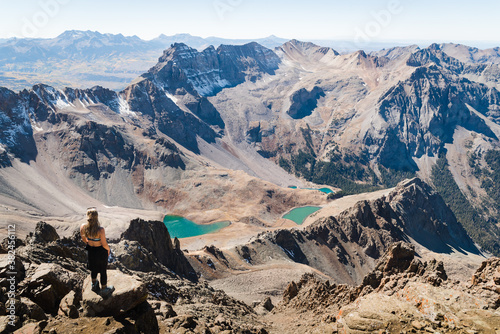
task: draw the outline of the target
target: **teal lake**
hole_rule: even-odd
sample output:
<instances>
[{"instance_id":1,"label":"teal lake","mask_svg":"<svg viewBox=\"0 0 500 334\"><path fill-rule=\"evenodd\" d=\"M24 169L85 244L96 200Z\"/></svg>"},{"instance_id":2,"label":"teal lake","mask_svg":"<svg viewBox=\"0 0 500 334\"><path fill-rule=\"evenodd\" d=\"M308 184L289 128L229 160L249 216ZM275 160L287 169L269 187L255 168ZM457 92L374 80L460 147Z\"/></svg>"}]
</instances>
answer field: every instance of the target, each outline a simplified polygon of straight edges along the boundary
<instances>
[{"instance_id":1,"label":"teal lake","mask_svg":"<svg viewBox=\"0 0 500 334\"><path fill-rule=\"evenodd\" d=\"M321 207L317 207L307 206L305 207L295 208L285 215L284 214L283 218L291 220L295 222L296 224L301 225L307 216L308 216L317 211L322 208Z\"/></svg>"},{"instance_id":2,"label":"teal lake","mask_svg":"<svg viewBox=\"0 0 500 334\"><path fill-rule=\"evenodd\" d=\"M329 194L333 192L330 188L300 188L301 189L314 190L318 190L324 193ZM288 188L295 189L299 189L295 186L291 186Z\"/></svg>"},{"instance_id":3,"label":"teal lake","mask_svg":"<svg viewBox=\"0 0 500 334\"><path fill-rule=\"evenodd\" d=\"M184 238L202 235L219 231L221 229L230 225L230 222L226 221L209 224L197 224L185 218L180 216L170 215L166 215L163 221L168 230L171 237Z\"/></svg>"}]
</instances>

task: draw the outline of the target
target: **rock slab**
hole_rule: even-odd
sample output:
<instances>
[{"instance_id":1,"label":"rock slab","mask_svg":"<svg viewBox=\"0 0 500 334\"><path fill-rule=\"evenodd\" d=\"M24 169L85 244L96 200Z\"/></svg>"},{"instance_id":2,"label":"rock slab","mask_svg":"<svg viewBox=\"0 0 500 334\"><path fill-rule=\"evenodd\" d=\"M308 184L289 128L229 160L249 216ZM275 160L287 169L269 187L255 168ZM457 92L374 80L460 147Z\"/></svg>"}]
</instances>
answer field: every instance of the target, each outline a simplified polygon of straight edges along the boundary
<instances>
[{"instance_id":1,"label":"rock slab","mask_svg":"<svg viewBox=\"0 0 500 334\"><path fill-rule=\"evenodd\" d=\"M146 300L148 295L146 284L140 281L136 278L122 273L116 270L108 270L108 285L113 285L115 289L111 296L105 299L91 290L91 280L90 276L86 278L84 282L82 298L83 316L118 316L134 308Z\"/></svg>"}]
</instances>

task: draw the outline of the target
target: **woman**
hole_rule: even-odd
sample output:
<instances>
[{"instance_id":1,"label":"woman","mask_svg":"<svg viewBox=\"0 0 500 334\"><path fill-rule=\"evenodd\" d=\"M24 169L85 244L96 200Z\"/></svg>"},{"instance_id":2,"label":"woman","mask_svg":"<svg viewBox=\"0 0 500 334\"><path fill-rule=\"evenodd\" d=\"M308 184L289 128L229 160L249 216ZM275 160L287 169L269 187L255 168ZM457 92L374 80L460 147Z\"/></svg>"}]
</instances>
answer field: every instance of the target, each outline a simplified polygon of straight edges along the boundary
<instances>
[{"instance_id":1,"label":"woman","mask_svg":"<svg viewBox=\"0 0 500 334\"><path fill-rule=\"evenodd\" d=\"M80 232L83 242L87 244L86 248L88 252L88 267L91 271L92 287L92 291L100 294L103 296L109 296L114 290L114 286L107 286L107 269L108 257L110 253L110 249L107 243L104 228L99 225L97 209L92 207L87 210L87 223L81 225ZM102 289L99 288L99 284L97 281L97 274L100 274L100 280Z\"/></svg>"}]
</instances>

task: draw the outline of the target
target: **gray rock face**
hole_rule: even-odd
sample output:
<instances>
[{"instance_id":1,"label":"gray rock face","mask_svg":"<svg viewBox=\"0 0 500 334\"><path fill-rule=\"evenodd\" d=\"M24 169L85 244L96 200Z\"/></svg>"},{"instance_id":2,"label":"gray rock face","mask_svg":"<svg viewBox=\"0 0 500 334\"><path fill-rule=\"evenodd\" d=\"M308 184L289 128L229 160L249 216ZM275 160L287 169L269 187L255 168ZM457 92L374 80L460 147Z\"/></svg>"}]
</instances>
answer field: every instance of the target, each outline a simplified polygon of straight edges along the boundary
<instances>
[{"instance_id":1,"label":"gray rock face","mask_svg":"<svg viewBox=\"0 0 500 334\"><path fill-rule=\"evenodd\" d=\"M471 110L468 106L472 107L480 114L487 116L494 116L499 108L496 89L464 79L456 79L446 70L436 65L420 66L409 79L396 85L380 98L379 113L388 126L383 132L371 128L363 140L383 166L399 170L416 170L416 165L412 162L413 157L419 158L424 155L431 156L437 156L445 143L452 143L455 129L459 127L482 134L494 140L499 140L482 117Z\"/></svg>"},{"instance_id":2,"label":"gray rock face","mask_svg":"<svg viewBox=\"0 0 500 334\"><path fill-rule=\"evenodd\" d=\"M115 265L119 268L122 266L130 270L145 272L160 272L164 271L156 256L138 242L134 241L123 240L112 246L113 255L117 262Z\"/></svg>"},{"instance_id":3,"label":"gray rock face","mask_svg":"<svg viewBox=\"0 0 500 334\"><path fill-rule=\"evenodd\" d=\"M89 275L84 282L82 296L83 316L118 316L134 308L146 300L148 295L146 284L133 277L114 270L108 270L108 285L113 285L116 289L109 297L105 299L91 290L91 279Z\"/></svg>"},{"instance_id":4,"label":"gray rock face","mask_svg":"<svg viewBox=\"0 0 500 334\"><path fill-rule=\"evenodd\" d=\"M8 151L25 163L35 159L37 154L37 149L33 137L33 133L28 112L29 106L24 97L5 88L0 88L0 160L2 166L10 166L10 160L6 153Z\"/></svg>"},{"instance_id":5,"label":"gray rock face","mask_svg":"<svg viewBox=\"0 0 500 334\"><path fill-rule=\"evenodd\" d=\"M398 226L408 235L424 246L437 252L447 252L451 251L449 246L477 254L478 250L464 229L458 222L453 213L446 204L438 193L433 190L430 186L417 177L413 179L401 182L394 191L388 195L387 200L390 205L393 217L397 216ZM433 238L428 238L429 235L438 236Z\"/></svg>"},{"instance_id":6,"label":"gray rock face","mask_svg":"<svg viewBox=\"0 0 500 334\"><path fill-rule=\"evenodd\" d=\"M415 67L425 66L426 65L432 63L451 71L455 73L459 73L464 70L464 64L458 60L452 57L441 51L440 46L436 44L433 44L427 48L419 50L411 54L407 61L407 65Z\"/></svg>"},{"instance_id":7,"label":"gray rock face","mask_svg":"<svg viewBox=\"0 0 500 334\"><path fill-rule=\"evenodd\" d=\"M235 86L247 80L255 81L265 73L273 74L280 62L279 57L270 50L256 43L251 43L240 46L222 45L218 48L210 47L200 52L181 43L174 43L172 47L164 52L163 56L159 58L159 64L149 71L163 81L164 87L173 90L182 87L188 89L188 93L193 89L203 96L214 95L223 88Z\"/></svg>"},{"instance_id":8,"label":"gray rock face","mask_svg":"<svg viewBox=\"0 0 500 334\"><path fill-rule=\"evenodd\" d=\"M224 128L223 123L219 115L208 101L202 101L202 97L194 97L192 102L188 103L187 107L191 107L201 119L197 118L192 114L183 110L170 99L165 93L164 89L160 84L156 85L156 79L149 74L150 79L145 79L129 86L122 92L126 97L131 110L135 110L139 111L150 120L159 131L172 138L180 144L193 151L198 153L198 148L196 138L198 136L209 142L213 142L219 135L210 125L215 125Z\"/></svg>"},{"instance_id":9,"label":"gray rock face","mask_svg":"<svg viewBox=\"0 0 500 334\"><path fill-rule=\"evenodd\" d=\"M145 221L141 219L136 219L131 221L127 230L121 235L121 239L136 241L152 253L158 260L158 261L177 274L193 281L197 281L197 275L180 249L174 247L168 231L164 223L160 221Z\"/></svg>"}]
</instances>

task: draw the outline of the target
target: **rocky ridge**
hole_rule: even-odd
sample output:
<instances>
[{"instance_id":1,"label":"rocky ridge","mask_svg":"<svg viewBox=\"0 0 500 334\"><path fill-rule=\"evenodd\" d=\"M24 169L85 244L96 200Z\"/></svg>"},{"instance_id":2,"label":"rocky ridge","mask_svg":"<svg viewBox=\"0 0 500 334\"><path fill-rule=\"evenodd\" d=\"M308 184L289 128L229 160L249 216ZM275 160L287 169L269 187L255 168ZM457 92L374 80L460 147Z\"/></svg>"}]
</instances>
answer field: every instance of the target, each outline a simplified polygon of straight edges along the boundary
<instances>
[{"instance_id":1,"label":"rocky ridge","mask_svg":"<svg viewBox=\"0 0 500 334\"><path fill-rule=\"evenodd\" d=\"M117 288L110 298L105 299L91 291L89 272L86 266L86 253L77 231L69 238L60 238L50 225L40 222L35 231L24 241L18 240L15 261L19 275L16 279L16 314L14 319L15 327L8 325L9 318L5 314L8 294L2 294L0 333L11 333L13 328L23 332L44 333L49 331L74 333L79 332L90 326L92 331L120 333L159 333L198 332L202 331L215 332L234 329L238 333L265 333L264 325L250 307L229 297L223 292L212 289L205 283L191 282L174 273L173 269L182 272L178 264L186 261L183 252L173 248L156 249L158 243L172 244L167 229L161 222L135 220L118 243L114 242L109 243L113 253L113 260L108 269L108 282ZM8 286L7 275L7 255L2 255L1 286L5 293ZM141 243L126 238L136 233L147 234L157 226L154 234L150 239L142 238ZM146 254L150 261L144 269L132 263L142 262L141 256L134 257L132 262L127 260L131 254ZM163 264L172 264L171 269Z\"/></svg>"},{"instance_id":2,"label":"rocky ridge","mask_svg":"<svg viewBox=\"0 0 500 334\"><path fill-rule=\"evenodd\" d=\"M478 291L494 291L497 285L493 282L477 282L474 278L486 274L485 267L498 274L497 259L485 261L473 277L472 283L449 280L441 262L432 261L422 262L415 257L415 249L402 241L390 246L373 271L366 276L361 284L357 286L338 285L317 278L312 275L306 275L298 282L291 282L283 294L283 301L274 308L272 312L277 320L282 319L284 314L301 313L301 318L288 325L286 330L291 334L319 329L326 331L348 333L365 333L383 330L389 333L423 333L428 332L461 333L471 332L482 333L494 333L500 323L496 301L499 296L496 292L487 297Z\"/></svg>"},{"instance_id":3,"label":"rocky ridge","mask_svg":"<svg viewBox=\"0 0 500 334\"><path fill-rule=\"evenodd\" d=\"M470 330L494 334L494 328L500 324L500 317L495 310L499 307L500 261L496 258L487 259L474 274L471 283L450 280L442 262L433 260L423 262L416 257L414 246L401 241L389 245L372 270L364 277L359 285L331 283L313 274L307 274L297 282L291 282L283 293L282 300L275 307L269 298L249 306L209 287L206 282L191 282L180 277L160 261L154 243L165 242L169 232L154 234L154 240L142 239L143 244L127 239L127 232L119 242L110 242L114 259L109 270L109 282L117 287L110 299L104 299L90 290L90 282L85 264L86 256L77 232L70 238L60 238L51 226L41 222L33 233L24 241L16 240L19 250L16 260L19 294L16 298L16 333L30 332L37 333L60 332L77 333L89 327L94 331L121 333L277 333L281 332L298 333L319 331L340 332L370 332L382 329L390 333L409 332L423 333L430 330L437 330L448 333L460 333ZM147 270L131 266L124 258L125 252L120 245L126 244L128 254L142 252L150 257ZM130 225L129 233L149 230L155 223L138 220ZM0 333L12 332L6 315L0 315ZM186 255L165 249L163 257L180 258ZM1 289L7 290L6 270L2 269ZM2 294L0 312L5 314L6 294ZM215 249L206 249L222 260L225 255ZM372 311L375 304L378 311Z\"/></svg>"}]
</instances>

